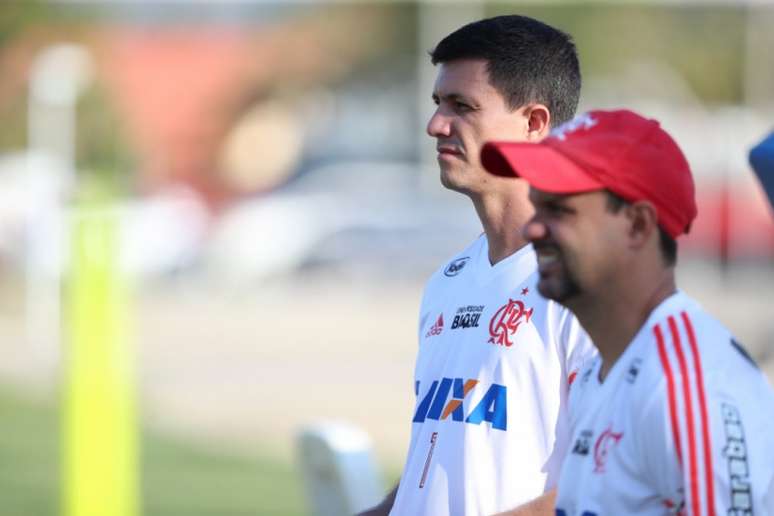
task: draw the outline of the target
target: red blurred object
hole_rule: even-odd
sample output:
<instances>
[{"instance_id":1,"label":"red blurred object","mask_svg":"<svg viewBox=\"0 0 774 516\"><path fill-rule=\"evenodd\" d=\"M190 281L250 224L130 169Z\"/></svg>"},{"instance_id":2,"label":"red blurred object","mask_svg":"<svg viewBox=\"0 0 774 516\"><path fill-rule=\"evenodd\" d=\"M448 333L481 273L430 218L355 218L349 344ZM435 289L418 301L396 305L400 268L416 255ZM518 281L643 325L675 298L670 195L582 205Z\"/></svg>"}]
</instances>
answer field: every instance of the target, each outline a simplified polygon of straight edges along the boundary
<instances>
[{"instance_id":1,"label":"red blurred object","mask_svg":"<svg viewBox=\"0 0 774 516\"><path fill-rule=\"evenodd\" d=\"M679 240L681 250L694 255L717 255L725 262L737 259L774 259L774 225L765 196L757 184L716 181L697 184L697 194L698 216L693 225L689 234Z\"/></svg>"}]
</instances>

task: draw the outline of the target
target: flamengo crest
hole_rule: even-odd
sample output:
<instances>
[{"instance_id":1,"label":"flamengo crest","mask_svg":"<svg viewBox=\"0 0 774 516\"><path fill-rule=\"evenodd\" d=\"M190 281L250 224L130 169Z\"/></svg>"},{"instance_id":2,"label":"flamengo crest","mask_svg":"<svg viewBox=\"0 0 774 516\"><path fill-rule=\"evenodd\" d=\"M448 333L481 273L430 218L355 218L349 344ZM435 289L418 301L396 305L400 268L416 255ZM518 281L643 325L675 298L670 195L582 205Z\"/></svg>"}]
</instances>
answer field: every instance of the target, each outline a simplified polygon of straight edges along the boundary
<instances>
[{"instance_id":1,"label":"flamengo crest","mask_svg":"<svg viewBox=\"0 0 774 516\"><path fill-rule=\"evenodd\" d=\"M594 473L605 473L605 464L612 448L620 441L623 436L622 432L619 433L613 432L611 427L603 432L596 441L594 448Z\"/></svg>"},{"instance_id":2,"label":"flamengo crest","mask_svg":"<svg viewBox=\"0 0 774 516\"><path fill-rule=\"evenodd\" d=\"M491 319L489 327L490 335L489 343L497 344L508 347L513 345L511 338L516 332L522 322L529 322L533 312L534 308L527 309L522 301L518 300L509 299L508 303L499 308Z\"/></svg>"}]
</instances>

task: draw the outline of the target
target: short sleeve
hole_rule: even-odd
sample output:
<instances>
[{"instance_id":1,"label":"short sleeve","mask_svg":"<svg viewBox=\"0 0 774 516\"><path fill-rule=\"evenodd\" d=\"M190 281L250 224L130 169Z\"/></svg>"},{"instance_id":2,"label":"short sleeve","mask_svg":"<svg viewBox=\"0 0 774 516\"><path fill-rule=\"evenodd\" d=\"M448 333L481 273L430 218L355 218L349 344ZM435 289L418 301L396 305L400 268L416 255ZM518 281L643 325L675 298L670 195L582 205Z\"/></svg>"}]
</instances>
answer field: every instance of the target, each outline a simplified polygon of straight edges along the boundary
<instances>
[{"instance_id":1,"label":"short sleeve","mask_svg":"<svg viewBox=\"0 0 774 516\"><path fill-rule=\"evenodd\" d=\"M766 508L767 514L774 515L774 476L772 476L764 495L764 507Z\"/></svg>"},{"instance_id":2,"label":"short sleeve","mask_svg":"<svg viewBox=\"0 0 774 516\"><path fill-rule=\"evenodd\" d=\"M732 396L727 389L717 392L708 389L708 398L711 426L711 437L713 481L713 496L716 512L726 514L774 514L774 452L772 448L770 418L774 411L770 389L767 397L749 388L750 397L746 398L736 393ZM745 382L737 376L736 382Z\"/></svg>"},{"instance_id":3,"label":"short sleeve","mask_svg":"<svg viewBox=\"0 0 774 516\"><path fill-rule=\"evenodd\" d=\"M637 425L641 449L638 455L644 462L648 485L652 486L668 507L684 507L684 516L703 516L711 505L716 514L771 514L774 467L774 453L765 435L771 430L758 413L767 411L765 396L756 400L757 408L752 408L746 399L730 395L729 389L706 388L711 384L705 382L697 383L696 377L690 376L691 388L686 388L681 378L676 378L671 393L669 386L656 388L642 413L642 419ZM740 375L735 380L728 376L719 383L745 383L745 377ZM746 389L755 398L755 389Z\"/></svg>"}]
</instances>

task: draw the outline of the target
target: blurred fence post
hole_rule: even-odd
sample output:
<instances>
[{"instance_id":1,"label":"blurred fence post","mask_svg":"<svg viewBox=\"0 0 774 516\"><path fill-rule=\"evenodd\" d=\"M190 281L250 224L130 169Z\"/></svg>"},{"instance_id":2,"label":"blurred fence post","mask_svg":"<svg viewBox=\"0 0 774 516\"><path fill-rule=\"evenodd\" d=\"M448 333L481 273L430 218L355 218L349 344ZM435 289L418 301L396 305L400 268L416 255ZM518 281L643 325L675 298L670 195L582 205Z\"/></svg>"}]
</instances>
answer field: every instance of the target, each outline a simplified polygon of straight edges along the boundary
<instances>
[{"instance_id":1,"label":"blurred fence post","mask_svg":"<svg viewBox=\"0 0 774 516\"><path fill-rule=\"evenodd\" d=\"M318 516L337 516L353 514L378 504L385 495L385 490L373 458L371 442L367 434L360 429L345 423L320 423L303 428L298 434L297 446L311 514Z\"/></svg>"},{"instance_id":2,"label":"blurred fence post","mask_svg":"<svg viewBox=\"0 0 774 516\"><path fill-rule=\"evenodd\" d=\"M61 320L60 291L61 269L66 255L64 248L67 242L63 220L64 201L75 182L76 161L75 157L76 109L78 100L91 83L93 76L93 61L87 49L79 45L62 43L46 47L36 57L30 72L28 111L28 192L30 200L27 217L25 314L26 320L26 338L31 347L52 367L58 362L61 344L60 333Z\"/></svg>"},{"instance_id":3,"label":"blurred fence post","mask_svg":"<svg viewBox=\"0 0 774 516\"><path fill-rule=\"evenodd\" d=\"M131 344L129 286L120 265L122 224L120 214L107 193L103 193L95 186L90 189L81 187L81 198L71 218L71 257L68 268L65 302L67 345L63 362L61 515L66 516L136 516L141 512L139 472L139 438L137 429L136 376L133 348Z\"/></svg>"}]
</instances>

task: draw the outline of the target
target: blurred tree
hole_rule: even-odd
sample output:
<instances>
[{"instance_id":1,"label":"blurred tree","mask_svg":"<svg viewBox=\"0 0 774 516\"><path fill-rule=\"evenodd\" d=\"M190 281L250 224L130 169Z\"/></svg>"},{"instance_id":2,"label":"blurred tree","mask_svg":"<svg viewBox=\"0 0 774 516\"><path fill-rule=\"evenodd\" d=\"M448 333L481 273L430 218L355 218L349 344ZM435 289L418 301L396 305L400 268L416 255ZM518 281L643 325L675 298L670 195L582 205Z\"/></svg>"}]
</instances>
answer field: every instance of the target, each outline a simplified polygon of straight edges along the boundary
<instances>
[{"instance_id":1,"label":"blurred tree","mask_svg":"<svg viewBox=\"0 0 774 516\"><path fill-rule=\"evenodd\" d=\"M490 14L519 13L537 18L568 32L574 37L581 57L581 66L585 77L622 74L632 65L640 62L665 64L679 73L700 101L712 104L729 104L742 102L744 93L744 66L747 7L740 5L695 4L690 6L670 5L579 3L572 4L534 5L520 6L497 4L491 5ZM670 95L670 91L663 91L665 97Z\"/></svg>"},{"instance_id":2,"label":"blurred tree","mask_svg":"<svg viewBox=\"0 0 774 516\"><path fill-rule=\"evenodd\" d=\"M26 144L27 111L26 68L23 62L28 60L28 49L14 49L16 40L28 30L40 24L56 18L57 8L41 0L3 0L0 18L0 74L4 78L0 83L0 119L4 121L0 128L0 151L22 149Z\"/></svg>"},{"instance_id":3,"label":"blurred tree","mask_svg":"<svg viewBox=\"0 0 774 516\"><path fill-rule=\"evenodd\" d=\"M2 15L0 18L0 48L25 29L39 22L52 19L52 15L56 9L50 3L46 3L41 0L3 0Z\"/></svg>"},{"instance_id":4,"label":"blurred tree","mask_svg":"<svg viewBox=\"0 0 774 516\"><path fill-rule=\"evenodd\" d=\"M85 93L80 100L77 113L76 162L80 174L85 174L109 187L115 192L125 192L133 187L133 173L137 164L136 157L128 145L125 131L101 83L95 83Z\"/></svg>"},{"instance_id":5,"label":"blurred tree","mask_svg":"<svg viewBox=\"0 0 774 516\"><path fill-rule=\"evenodd\" d=\"M93 48L95 30L88 23L84 23L91 11L83 10L75 12L42 0L4 0L0 20L0 74L5 78L0 84L0 118L4 122L0 127L0 153L19 151L27 146L28 82L29 69L39 51L51 44L63 41L79 42ZM87 170L109 179L110 184L122 188L128 186L126 171L132 170L133 160L124 138L122 128L103 87L98 82L91 86L80 100L77 110L76 164L79 170Z\"/></svg>"}]
</instances>

